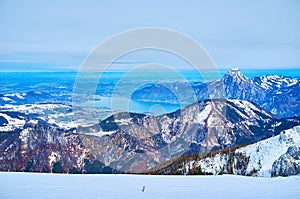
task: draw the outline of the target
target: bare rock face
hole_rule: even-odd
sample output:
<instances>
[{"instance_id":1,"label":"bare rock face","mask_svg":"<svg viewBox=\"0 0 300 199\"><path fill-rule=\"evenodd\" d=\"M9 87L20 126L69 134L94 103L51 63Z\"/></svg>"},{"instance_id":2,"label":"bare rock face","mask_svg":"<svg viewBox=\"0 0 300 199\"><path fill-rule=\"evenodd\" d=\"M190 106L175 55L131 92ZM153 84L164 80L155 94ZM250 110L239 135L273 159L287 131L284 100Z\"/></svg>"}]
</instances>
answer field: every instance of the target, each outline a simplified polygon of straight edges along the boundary
<instances>
[{"instance_id":1,"label":"bare rock face","mask_svg":"<svg viewBox=\"0 0 300 199\"><path fill-rule=\"evenodd\" d=\"M287 154L284 154L277 160L273 163L272 170L272 177L281 176L288 176L300 174L300 147L294 146L290 146L292 147L289 147L286 153Z\"/></svg>"},{"instance_id":2,"label":"bare rock face","mask_svg":"<svg viewBox=\"0 0 300 199\"><path fill-rule=\"evenodd\" d=\"M100 173L104 170L108 171L108 168L107 168L93 157L84 146L78 135L72 132L45 125L31 125L21 130L10 132L0 133L0 171L35 172L40 172L47 173L51 172L58 173L93 173L97 172Z\"/></svg>"}]
</instances>

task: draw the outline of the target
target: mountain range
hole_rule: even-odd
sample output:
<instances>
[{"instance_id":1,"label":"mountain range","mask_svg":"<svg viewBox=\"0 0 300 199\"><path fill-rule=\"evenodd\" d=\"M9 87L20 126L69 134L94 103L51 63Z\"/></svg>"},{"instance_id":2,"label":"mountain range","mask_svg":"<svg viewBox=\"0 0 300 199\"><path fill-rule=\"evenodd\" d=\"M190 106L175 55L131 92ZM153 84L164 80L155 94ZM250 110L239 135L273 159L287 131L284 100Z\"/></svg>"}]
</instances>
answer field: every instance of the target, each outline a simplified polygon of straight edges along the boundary
<instances>
[{"instance_id":1,"label":"mountain range","mask_svg":"<svg viewBox=\"0 0 300 199\"><path fill-rule=\"evenodd\" d=\"M295 116L287 118L281 116L286 115L298 115L292 107L299 107L297 91L299 87L299 80L292 78L273 76L267 76L250 79L246 77L237 69L232 69L221 79L205 84L193 84L193 88L196 92L199 99L206 98L173 112L156 116L137 113L123 112L116 113L100 121L96 124L82 123L82 118L96 117L81 110L80 115L83 117L72 121L73 111L72 106L60 104L48 104L6 105L0 109L0 171L9 171L53 172L76 173L136 173L147 172L154 168L165 168L177 174L199 173L204 174L216 174L229 173L245 175L261 175L265 172L269 172L270 176L289 175L292 168L297 174L298 170L294 165L298 165L298 150L294 145L279 147L281 151L272 162L275 168L271 171L268 163L268 170L247 164L256 156L243 150L245 146L254 148L266 143L276 146L276 139L284 139L283 133L296 126L300 125L300 118ZM148 93L141 91L132 93L136 100L144 100L149 96L156 100L160 95L159 91L169 92L165 88L161 90L161 86L144 87ZM208 167L197 167L194 163L204 160L205 154L209 154L212 159L206 160L212 162ZM213 167L221 167L213 156L230 161L217 172L207 169ZM1 99L5 101L23 99L30 95L25 94L21 96L13 95L3 95ZM278 108L270 108L275 104L267 101L272 94ZM262 147L260 150L266 153L272 147ZM173 164L174 158L180 162L181 168ZM279 101L285 100L286 105L280 105ZM170 174L164 170L158 171L162 174ZM177 100L167 93L165 100L171 96L173 100ZM232 166L233 159L238 165ZM283 165L288 160L291 164ZM154 95L150 92L159 92ZM227 154L224 158L221 154ZM264 159L260 159L262 165ZM278 111L282 114L276 115ZM166 165L167 161L168 167L162 167Z\"/></svg>"},{"instance_id":2,"label":"mountain range","mask_svg":"<svg viewBox=\"0 0 300 199\"><path fill-rule=\"evenodd\" d=\"M274 114L280 117L285 117L300 116L300 94L300 79L275 75L268 75L251 79L242 74L239 69L235 68L226 73L223 78L208 83L198 84L192 84L190 85L195 92L196 100L217 99L221 98L224 99L237 99L250 101L257 104ZM138 101L154 101L158 102L161 101L174 103L179 99L187 99L186 93L185 95L187 84L178 84L166 85L154 84L152 85L148 85L135 91L132 95L132 99Z\"/></svg>"},{"instance_id":3,"label":"mountain range","mask_svg":"<svg viewBox=\"0 0 300 199\"><path fill-rule=\"evenodd\" d=\"M95 125L68 129L62 129L55 125L22 113L6 111L1 111L1 128L7 127L7 122L14 122L19 125L1 132L0 147L1 147L0 170L5 171L9 170L20 171L51 172L55 165L59 165L60 170L64 172L91 172L85 168L86 163L91 165L96 164L97 172L103 172L103 168L110 168L112 172L140 173L146 170L174 157L180 156L184 154L197 154L209 151L213 151L243 144L254 143L276 135L285 130L300 124L300 118L280 119L267 111L247 101L214 99L198 102L172 113L156 116L124 112L113 115Z\"/></svg>"}]
</instances>

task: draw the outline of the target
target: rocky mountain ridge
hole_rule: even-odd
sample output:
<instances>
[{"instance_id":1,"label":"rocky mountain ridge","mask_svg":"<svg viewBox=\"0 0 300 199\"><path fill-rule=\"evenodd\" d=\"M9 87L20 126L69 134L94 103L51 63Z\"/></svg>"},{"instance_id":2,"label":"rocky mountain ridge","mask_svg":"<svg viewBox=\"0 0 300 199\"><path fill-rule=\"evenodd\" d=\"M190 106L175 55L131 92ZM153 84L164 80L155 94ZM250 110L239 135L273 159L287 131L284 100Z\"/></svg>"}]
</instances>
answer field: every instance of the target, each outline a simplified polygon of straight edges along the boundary
<instances>
[{"instance_id":1,"label":"rocky mountain ridge","mask_svg":"<svg viewBox=\"0 0 300 199\"><path fill-rule=\"evenodd\" d=\"M35 125L18 132L12 132L9 136L6 134L0 133L1 141L0 150L1 148L0 157L0 171L15 171L20 172L24 171L29 172L77 173L119 173L111 168L106 166L94 158L85 147L77 135L71 132L65 132L52 127L40 126Z\"/></svg>"},{"instance_id":2,"label":"rocky mountain ridge","mask_svg":"<svg viewBox=\"0 0 300 199\"><path fill-rule=\"evenodd\" d=\"M84 144L97 159L104 163L118 170L136 173L152 167L174 157L186 154L196 154L231 147L236 145L253 143L279 134L282 130L287 129L299 124L299 118L283 119L278 118L267 111L247 101L233 100L222 100L210 100L200 101L185 108L172 113L159 116L152 116L140 114L128 113L120 113L113 116L92 127L78 129L78 133L82 138Z\"/></svg>"}]
</instances>

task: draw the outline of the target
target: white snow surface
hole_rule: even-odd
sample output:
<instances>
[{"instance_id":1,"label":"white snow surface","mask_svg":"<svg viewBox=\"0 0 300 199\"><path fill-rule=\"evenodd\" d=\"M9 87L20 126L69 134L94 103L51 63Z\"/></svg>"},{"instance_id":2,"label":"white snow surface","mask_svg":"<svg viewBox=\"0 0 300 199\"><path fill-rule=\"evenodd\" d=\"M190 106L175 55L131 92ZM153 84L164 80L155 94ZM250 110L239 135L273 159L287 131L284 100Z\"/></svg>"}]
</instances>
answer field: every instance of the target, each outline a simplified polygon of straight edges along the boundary
<instances>
[{"instance_id":1,"label":"white snow surface","mask_svg":"<svg viewBox=\"0 0 300 199\"><path fill-rule=\"evenodd\" d=\"M224 166L227 162L227 156L223 156L219 154L218 154L212 158L207 158L200 160L197 164L197 166L201 168L203 170L208 173L214 173L212 174L218 173L222 170L223 164Z\"/></svg>"},{"instance_id":2,"label":"white snow surface","mask_svg":"<svg viewBox=\"0 0 300 199\"><path fill-rule=\"evenodd\" d=\"M18 118L13 118L3 113L0 113L0 116L4 117L8 122L8 124L2 127L0 127L0 131L4 131L2 132L8 131L12 131L16 128L22 128L26 122L24 121L26 120L16 119Z\"/></svg>"},{"instance_id":3,"label":"white snow surface","mask_svg":"<svg viewBox=\"0 0 300 199\"><path fill-rule=\"evenodd\" d=\"M20 93L22 94L18 93L13 93L11 94L6 94L3 96L8 97L16 97L20 99L26 99L24 98L26 95L26 93Z\"/></svg>"},{"instance_id":4,"label":"white snow surface","mask_svg":"<svg viewBox=\"0 0 300 199\"><path fill-rule=\"evenodd\" d=\"M14 105L6 104L8 105L0 106L0 110L14 111L19 112L26 114L34 114L32 113L43 115L38 117L40 119L46 121L51 124L54 124L61 128L66 129L77 127L77 124L73 121L59 121L60 117L72 118L73 114L72 112L63 114L55 110L62 109L69 109L70 107L66 105L60 104L34 104L18 105ZM0 113L0 115L6 118L9 122L9 124L4 127L0 127L0 130L5 131L11 131L17 127L21 127L26 123L23 119L22 121L17 119L11 118L5 114L4 113ZM31 120L30 123L34 123L33 124L37 123L37 120ZM51 114L45 114L45 112L51 112Z\"/></svg>"},{"instance_id":5,"label":"white snow surface","mask_svg":"<svg viewBox=\"0 0 300 199\"><path fill-rule=\"evenodd\" d=\"M132 118L127 118L125 119L115 119L115 122L121 125L127 125L131 123Z\"/></svg>"},{"instance_id":6,"label":"white snow surface","mask_svg":"<svg viewBox=\"0 0 300 199\"><path fill-rule=\"evenodd\" d=\"M300 176L271 178L258 178L250 177L225 175L221 176L152 176L130 175L76 175L54 174L4 173L0 173L0 197L5 199L26 198L35 199L39 198L52 199L78 198L93 199L116 199L136 199L141 198L146 199L150 198L161 199L213 198L265 198L263 199L287 198L291 199L295 198L299 198L300 192L299 186L300 182ZM145 185L145 191L141 191Z\"/></svg>"},{"instance_id":7,"label":"white snow surface","mask_svg":"<svg viewBox=\"0 0 300 199\"><path fill-rule=\"evenodd\" d=\"M232 102L233 103L239 107L240 108L244 110L248 115L249 116L253 118L255 118L257 114L253 111L262 112L264 114L270 116L268 117L273 117L270 114L262 109L261 110L256 107L256 106L251 103L247 101L239 100L228 99L228 101ZM244 114L240 112L240 116L241 114L244 118L248 118ZM256 119L260 119L262 118L258 118Z\"/></svg>"},{"instance_id":8,"label":"white snow surface","mask_svg":"<svg viewBox=\"0 0 300 199\"><path fill-rule=\"evenodd\" d=\"M300 126L297 126L291 129L283 131L278 135L273 137L253 144L237 150L234 152L240 152L244 154L249 157L250 157L247 169L247 173L249 173L255 168L258 172L258 176L265 177L271 177L271 171L273 163L282 155L287 152L287 149L291 146L300 146Z\"/></svg>"},{"instance_id":9,"label":"white snow surface","mask_svg":"<svg viewBox=\"0 0 300 199\"><path fill-rule=\"evenodd\" d=\"M294 146L300 147L300 126L296 126L296 127L283 131L278 135L244 147L235 150L235 154L241 153L250 158L246 170L246 175L252 173L254 168L257 172L254 176L263 177L271 177L271 172L273 163L280 158L280 156L286 153L289 147ZM185 165L185 173L188 173L189 170L194 167L201 167L201 170L207 173L218 174L224 167L224 165L227 165L230 157L226 154L221 154L219 153L212 157L208 157L196 162L193 160ZM237 174L240 172L236 170L234 173Z\"/></svg>"},{"instance_id":10,"label":"white snow surface","mask_svg":"<svg viewBox=\"0 0 300 199\"><path fill-rule=\"evenodd\" d=\"M204 123L204 122L208 117L212 109L212 108L211 104L208 104L203 111L201 111L198 115L197 122L201 124Z\"/></svg>"},{"instance_id":11,"label":"white snow surface","mask_svg":"<svg viewBox=\"0 0 300 199\"><path fill-rule=\"evenodd\" d=\"M13 100L7 97L3 97L1 98L5 101L13 101Z\"/></svg>"},{"instance_id":12,"label":"white snow surface","mask_svg":"<svg viewBox=\"0 0 300 199\"><path fill-rule=\"evenodd\" d=\"M285 87L288 87L293 86L300 82L297 78L291 78L282 76L274 75L268 75L260 78L261 79L261 83L260 84L256 83L259 85L266 89L266 90L271 89L275 87L278 89Z\"/></svg>"},{"instance_id":13,"label":"white snow surface","mask_svg":"<svg viewBox=\"0 0 300 199\"><path fill-rule=\"evenodd\" d=\"M59 153L55 152L52 151L49 157L48 156L49 160L49 165L53 166L54 163L59 161L60 160L60 156Z\"/></svg>"}]
</instances>

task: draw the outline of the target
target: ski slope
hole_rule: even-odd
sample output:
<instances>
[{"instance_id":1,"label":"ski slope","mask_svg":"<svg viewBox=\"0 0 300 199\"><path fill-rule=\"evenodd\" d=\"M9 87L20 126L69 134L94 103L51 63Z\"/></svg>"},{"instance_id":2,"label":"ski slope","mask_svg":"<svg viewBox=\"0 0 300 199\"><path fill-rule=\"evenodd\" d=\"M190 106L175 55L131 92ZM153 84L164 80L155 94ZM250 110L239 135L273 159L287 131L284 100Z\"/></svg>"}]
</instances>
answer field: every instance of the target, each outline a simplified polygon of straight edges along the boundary
<instances>
[{"instance_id":1,"label":"ski slope","mask_svg":"<svg viewBox=\"0 0 300 199\"><path fill-rule=\"evenodd\" d=\"M0 198L10 199L21 198L28 198L32 199L43 198L55 199L76 198L94 199L101 198L117 198L122 199L153 198L157 199L164 198L176 199L181 198L262 198L290 198L299 198L300 192L300 176L272 178L258 178L250 177L225 175L221 176L150 176L128 175L73 175L51 174L8 173L0 173ZM144 192L142 192L143 186L145 186Z\"/></svg>"}]
</instances>

